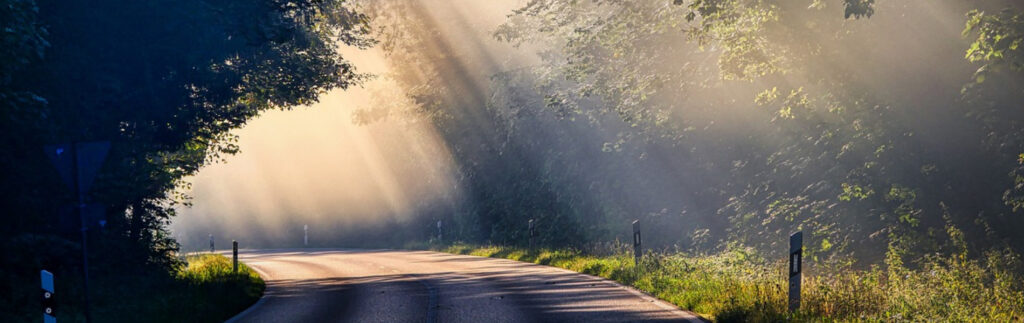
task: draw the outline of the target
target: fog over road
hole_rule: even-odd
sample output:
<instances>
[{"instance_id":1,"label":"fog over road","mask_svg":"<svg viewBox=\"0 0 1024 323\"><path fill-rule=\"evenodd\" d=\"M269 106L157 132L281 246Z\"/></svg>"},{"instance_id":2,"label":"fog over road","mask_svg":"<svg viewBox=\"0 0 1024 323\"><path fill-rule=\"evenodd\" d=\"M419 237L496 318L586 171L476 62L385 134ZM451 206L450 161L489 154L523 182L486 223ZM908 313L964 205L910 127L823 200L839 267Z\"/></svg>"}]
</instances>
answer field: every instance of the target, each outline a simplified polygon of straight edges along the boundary
<instances>
[{"instance_id":1,"label":"fog over road","mask_svg":"<svg viewBox=\"0 0 1024 323\"><path fill-rule=\"evenodd\" d=\"M562 322L701 322L697 317L674 306L610 281L557 268L507 260L421 251L328 249L289 249L285 250L241 250L239 256L242 261L259 271L268 284L265 296L255 305L228 322Z\"/></svg>"}]
</instances>

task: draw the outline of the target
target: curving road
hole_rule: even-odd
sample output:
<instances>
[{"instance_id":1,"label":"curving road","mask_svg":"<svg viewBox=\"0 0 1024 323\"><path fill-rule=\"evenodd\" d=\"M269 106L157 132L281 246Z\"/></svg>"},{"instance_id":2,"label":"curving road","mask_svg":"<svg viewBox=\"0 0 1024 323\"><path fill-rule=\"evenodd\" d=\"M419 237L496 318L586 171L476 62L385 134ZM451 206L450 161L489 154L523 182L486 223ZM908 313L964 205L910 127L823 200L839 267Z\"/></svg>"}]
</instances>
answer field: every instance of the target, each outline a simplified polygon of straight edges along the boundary
<instances>
[{"instance_id":1,"label":"curving road","mask_svg":"<svg viewBox=\"0 0 1024 323\"><path fill-rule=\"evenodd\" d=\"M699 318L674 306L608 280L551 267L507 260L422 251L306 249L244 251L240 251L240 260L259 271L267 282L267 291L261 301L228 322L580 322L702 322Z\"/></svg>"}]
</instances>

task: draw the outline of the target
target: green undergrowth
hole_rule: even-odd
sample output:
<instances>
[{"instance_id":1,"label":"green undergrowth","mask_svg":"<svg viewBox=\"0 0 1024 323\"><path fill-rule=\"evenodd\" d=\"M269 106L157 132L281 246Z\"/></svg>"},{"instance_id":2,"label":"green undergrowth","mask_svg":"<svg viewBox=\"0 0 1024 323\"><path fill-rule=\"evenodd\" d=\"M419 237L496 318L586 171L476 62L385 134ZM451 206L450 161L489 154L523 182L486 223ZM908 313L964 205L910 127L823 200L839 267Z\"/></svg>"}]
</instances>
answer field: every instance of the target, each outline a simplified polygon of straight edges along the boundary
<instances>
[{"instance_id":1,"label":"green undergrowth","mask_svg":"<svg viewBox=\"0 0 1024 323\"><path fill-rule=\"evenodd\" d=\"M240 263L238 273L233 273L231 259L218 254L202 254L183 257L167 267L134 267L126 266L112 270L104 266L92 269L90 283L90 305L93 322L222 322L246 309L261 297L265 287L263 280L250 268ZM37 270L16 268L19 280L6 282L0 285L0 322L34 322L42 319L42 308L38 297L39 275ZM56 314L58 322L85 322L82 276L78 268L58 268L52 270L55 276Z\"/></svg>"},{"instance_id":2,"label":"green undergrowth","mask_svg":"<svg viewBox=\"0 0 1024 323\"><path fill-rule=\"evenodd\" d=\"M265 284L261 277L252 269L240 262L237 274L233 270L232 260L219 254L204 254L185 258L189 264L176 273L176 280L186 286L178 291L177 304L173 307L177 313L178 318L168 317L167 321L188 322L202 321L219 322L227 319L244 310L257 301L262 295L265 288ZM173 312L169 316L176 316Z\"/></svg>"},{"instance_id":3,"label":"green undergrowth","mask_svg":"<svg viewBox=\"0 0 1024 323\"><path fill-rule=\"evenodd\" d=\"M219 254L200 254L184 257L185 261L169 275L137 275L129 278L122 284L107 283L101 288L97 287L94 317L96 322L222 322L241 312L257 301L262 295L265 288L264 282L256 272L246 265L239 263L238 274L233 272L231 259ZM77 314L72 311L64 314Z\"/></svg>"},{"instance_id":4,"label":"green undergrowth","mask_svg":"<svg viewBox=\"0 0 1024 323\"><path fill-rule=\"evenodd\" d=\"M430 249L451 253L508 259L558 267L606 278L631 286L716 322L774 322L778 321L875 322L1021 322L1024 317L1024 296L1020 271L1015 271L1017 256L1011 253L990 252L981 259L969 259L962 254L945 257L932 256L921 259L915 270L905 266L898 252L891 252L885 266L875 266L865 270L814 267L811 263L804 269L816 273L803 276L802 309L794 314L787 311L788 288L785 263L767 261L750 249L737 248L717 254L696 256L678 253L646 255L637 267L632 256L625 247L601 256L572 249L540 249L532 251L525 248L456 244L448 246L435 246Z\"/></svg>"}]
</instances>

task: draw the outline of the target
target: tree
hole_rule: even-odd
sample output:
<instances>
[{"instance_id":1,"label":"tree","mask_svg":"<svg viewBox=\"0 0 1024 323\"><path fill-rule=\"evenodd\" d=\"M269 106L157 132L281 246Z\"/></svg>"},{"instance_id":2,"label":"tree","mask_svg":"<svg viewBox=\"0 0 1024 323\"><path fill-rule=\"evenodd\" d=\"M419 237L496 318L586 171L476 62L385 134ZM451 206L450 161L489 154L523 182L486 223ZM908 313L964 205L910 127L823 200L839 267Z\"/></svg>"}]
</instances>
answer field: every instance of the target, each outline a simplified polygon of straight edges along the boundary
<instances>
[{"instance_id":1,"label":"tree","mask_svg":"<svg viewBox=\"0 0 1024 323\"><path fill-rule=\"evenodd\" d=\"M223 155L238 152L230 132L267 109L286 109L315 102L327 90L359 84L365 77L338 53L338 45L365 48L372 45L365 16L349 8L343 1L323 0L293 1L264 0L243 2L214 0L166 1L95 1L5 0L0 7L4 27L0 73L1 123L7 135L0 142L0 203L4 208L0 246L8 256L31 250L43 251L27 256L63 271L75 261L54 256L66 251L36 246L70 237L58 231L58 206L71 200L40 149L44 144L75 141L110 140L114 146L89 199L107 206L109 223L102 236L91 235L100 246L96 266L118 266L127 272L150 264L166 268L176 263L169 253L177 246L163 231L176 203L188 203L176 189L185 184L180 180ZM3 260L3 268L24 268L13 255ZM6 271L5 275L26 275L29 271ZM3 303L16 309L22 300ZM3 281L32 281L26 278Z\"/></svg>"}]
</instances>

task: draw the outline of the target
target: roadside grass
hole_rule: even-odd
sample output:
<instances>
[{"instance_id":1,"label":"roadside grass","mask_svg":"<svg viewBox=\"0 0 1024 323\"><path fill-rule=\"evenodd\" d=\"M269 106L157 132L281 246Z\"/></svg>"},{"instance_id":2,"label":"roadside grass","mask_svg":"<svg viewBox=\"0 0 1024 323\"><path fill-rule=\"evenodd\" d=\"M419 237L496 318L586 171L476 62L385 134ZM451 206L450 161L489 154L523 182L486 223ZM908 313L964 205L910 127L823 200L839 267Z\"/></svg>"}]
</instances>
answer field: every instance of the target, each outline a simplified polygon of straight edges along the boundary
<instances>
[{"instance_id":1,"label":"roadside grass","mask_svg":"<svg viewBox=\"0 0 1024 323\"><path fill-rule=\"evenodd\" d=\"M1024 322L1024 294L1017 256L1010 252L988 252L983 259L972 260L961 254L925 257L914 270L904 265L898 252L890 252L884 269L877 265L865 271L846 268L816 268L814 275L804 274L801 311L789 313L787 309L788 299L786 264L782 261L774 262L765 260L749 249L737 248L714 255L647 254L636 267L632 256L625 247L616 247L610 252L584 252L573 249L529 249L517 247L483 246L455 244L447 246L434 246L429 249L451 253L508 259L557 267L606 278L631 286L716 322L768 322L787 321L840 322Z\"/></svg>"},{"instance_id":2,"label":"roadside grass","mask_svg":"<svg viewBox=\"0 0 1024 323\"><path fill-rule=\"evenodd\" d=\"M179 299L183 302L177 308L180 313L182 308L189 310L183 312L193 312L176 319L167 321L205 321L218 322L223 321L239 313L257 301L262 295L265 289L265 284L261 277L254 270L240 262L238 266L238 272L234 274L231 259L220 254L202 254L185 258L188 265L177 272L176 280L184 284L185 288L180 291L183 295Z\"/></svg>"},{"instance_id":3,"label":"roadside grass","mask_svg":"<svg viewBox=\"0 0 1024 323\"><path fill-rule=\"evenodd\" d=\"M264 282L254 270L240 262L238 274L233 273L231 259L219 254L199 254L185 257L186 264L181 265L169 276L163 273L159 275L154 274L129 277L119 284L111 281L104 282L103 289L97 289L94 307L94 319L98 322L222 322L241 312L254 303L261 297L265 288ZM63 314L73 314L79 319L78 311L59 311Z\"/></svg>"},{"instance_id":4,"label":"roadside grass","mask_svg":"<svg viewBox=\"0 0 1024 323\"><path fill-rule=\"evenodd\" d=\"M97 266L90 272L90 308L94 322L221 322L241 312L260 298L265 288L264 281L249 267L239 262L239 273L233 273L230 258L217 254L197 254L180 258L170 258L173 262L157 266ZM46 268L55 274L56 313L58 322L85 322L82 275L80 269L72 266L41 265L37 259L44 259L29 248L16 249L8 248L7 266L0 266L0 283L0 322L36 322L42 319L42 306L39 296L39 268ZM68 247L69 252L61 255L66 259L77 255ZM46 250L61 250L59 247ZM105 264L117 264L109 261Z\"/></svg>"}]
</instances>

